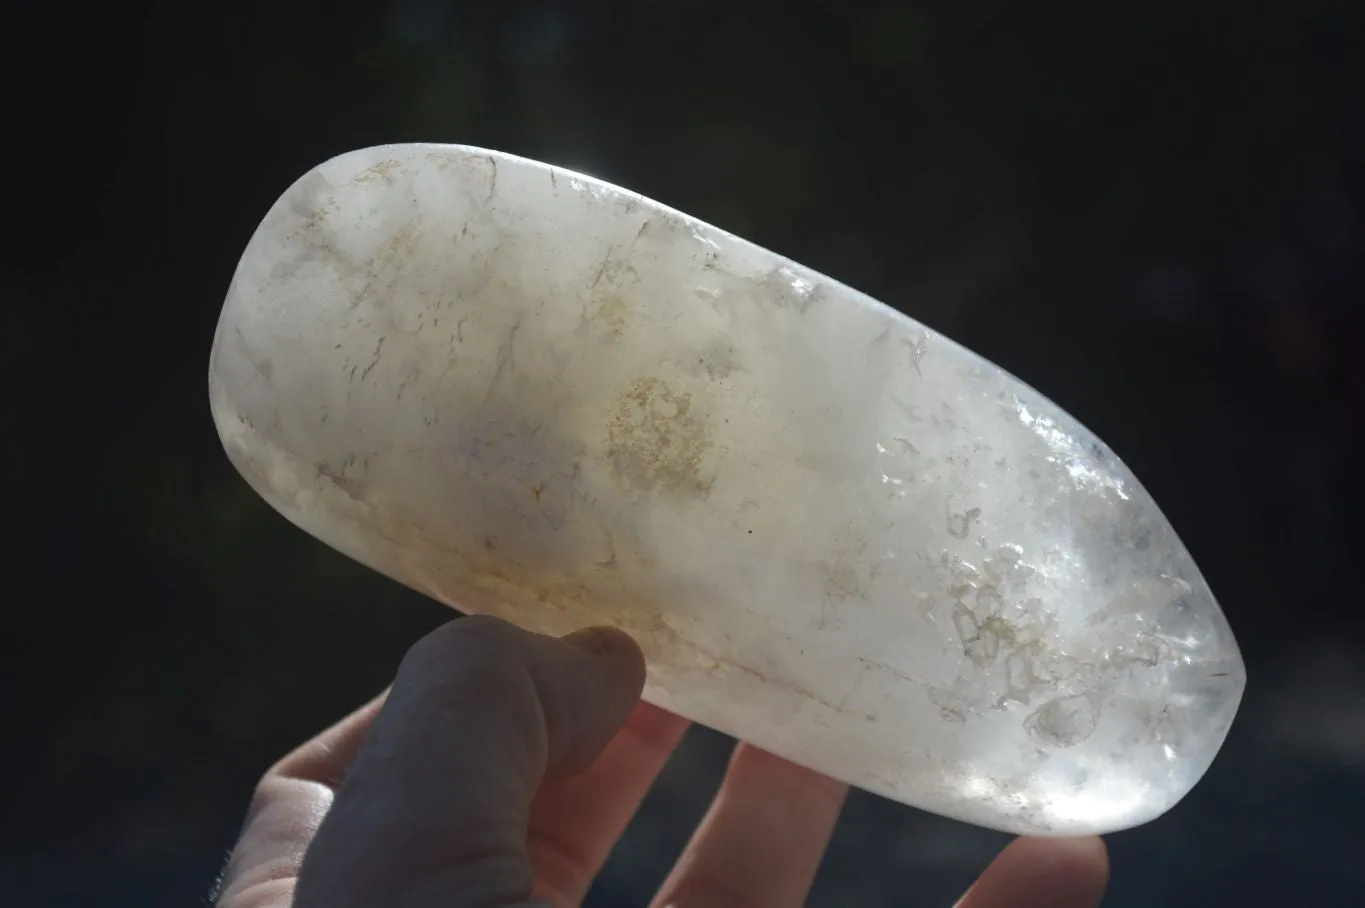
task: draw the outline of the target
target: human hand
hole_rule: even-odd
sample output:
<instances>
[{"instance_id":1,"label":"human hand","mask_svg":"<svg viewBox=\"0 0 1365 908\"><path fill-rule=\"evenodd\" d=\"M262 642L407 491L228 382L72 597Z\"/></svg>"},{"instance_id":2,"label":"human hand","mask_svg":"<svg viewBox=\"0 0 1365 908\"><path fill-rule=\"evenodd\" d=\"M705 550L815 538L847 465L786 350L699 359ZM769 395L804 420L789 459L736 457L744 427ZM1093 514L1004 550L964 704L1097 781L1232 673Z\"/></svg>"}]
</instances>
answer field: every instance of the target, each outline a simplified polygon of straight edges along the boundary
<instances>
[{"instance_id":1,"label":"human hand","mask_svg":"<svg viewBox=\"0 0 1365 908\"><path fill-rule=\"evenodd\" d=\"M409 650L389 691L284 758L259 783L241 836L224 873L217 904L222 908L509 908L539 900L555 908L577 905L688 725L685 720L640 702L645 663L636 644L622 632L595 628L557 639L525 632L495 619L469 616L437 629ZM844 799L846 786L741 743L714 803L656 898L659 908L795 908L804 902ZM1099 904L1107 879L1107 857L1100 839L1017 839L996 859L958 905L962 908L1089 908Z\"/></svg>"}]
</instances>

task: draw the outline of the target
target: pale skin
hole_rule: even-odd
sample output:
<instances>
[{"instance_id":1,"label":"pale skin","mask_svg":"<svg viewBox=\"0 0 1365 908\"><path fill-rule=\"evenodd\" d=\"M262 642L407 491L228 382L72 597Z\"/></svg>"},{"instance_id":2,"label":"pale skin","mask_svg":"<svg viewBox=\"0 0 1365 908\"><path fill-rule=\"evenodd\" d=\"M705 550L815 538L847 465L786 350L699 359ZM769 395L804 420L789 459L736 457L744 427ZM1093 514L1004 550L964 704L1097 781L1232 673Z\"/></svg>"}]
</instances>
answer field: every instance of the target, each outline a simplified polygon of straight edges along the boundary
<instances>
[{"instance_id":1,"label":"pale skin","mask_svg":"<svg viewBox=\"0 0 1365 908\"><path fill-rule=\"evenodd\" d=\"M687 721L640 701L646 668L638 646L619 630L591 629L558 639L526 632L490 618L463 618L440 627L410 649L388 691L279 761L261 780L220 888L218 908L488 908L577 906L659 772L687 730ZM740 743L716 798L650 908L799 908L804 902L846 795L845 785ZM958 908L1092 908L1100 903L1109 873L1105 848L1099 838L1020 839L1007 846L963 897ZM906 892L905 905L920 904L914 892ZM868 855L868 873L876 873L876 855Z\"/></svg>"}]
</instances>

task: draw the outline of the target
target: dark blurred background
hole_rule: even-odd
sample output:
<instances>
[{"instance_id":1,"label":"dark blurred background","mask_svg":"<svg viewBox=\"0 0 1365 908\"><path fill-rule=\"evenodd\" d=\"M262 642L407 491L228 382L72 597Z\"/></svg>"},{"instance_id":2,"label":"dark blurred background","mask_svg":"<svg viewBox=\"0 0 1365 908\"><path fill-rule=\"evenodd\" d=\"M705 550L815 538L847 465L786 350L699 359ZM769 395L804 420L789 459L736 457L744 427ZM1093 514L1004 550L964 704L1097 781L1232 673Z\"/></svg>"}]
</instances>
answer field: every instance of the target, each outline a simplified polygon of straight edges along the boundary
<instances>
[{"instance_id":1,"label":"dark blurred background","mask_svg":"<svg viewBox=\"0 0 1365 908\"><path fill-rule=\"evenodd\" d=\"M201 905L233 839L255 777L272 760L382 687L407 645L450 613L348 562L291 528L248 490L222 456L206 407L210 336L238 254L274 198L308 168L341 151L387 141L432 140L484 145L585 170L737 232L880 298L1001 363L1072 411L1124 457L1162 505L1207 575L1243 644L1251 678L1243 712L1209 777L1177 810L1144 828L1113 836L1113 905L1359 905L1365 881L1365 635L1360 626L1365 262L1365 6L1359 0L1191 3L857 2L748 11L738 3L394 0L352 5L300 0L146 3L32 5L7 15L7 74L0 91L7 231L0 287L0 460L9 542L4 549L5 788L0 798L0 905ZM852 798L811 901L819 905L948 905L1005 839L867 796ZM644 905L718 782L729 742L700 731L688 739L591 894L591 906Z\"/></svg>"}]
</instances>

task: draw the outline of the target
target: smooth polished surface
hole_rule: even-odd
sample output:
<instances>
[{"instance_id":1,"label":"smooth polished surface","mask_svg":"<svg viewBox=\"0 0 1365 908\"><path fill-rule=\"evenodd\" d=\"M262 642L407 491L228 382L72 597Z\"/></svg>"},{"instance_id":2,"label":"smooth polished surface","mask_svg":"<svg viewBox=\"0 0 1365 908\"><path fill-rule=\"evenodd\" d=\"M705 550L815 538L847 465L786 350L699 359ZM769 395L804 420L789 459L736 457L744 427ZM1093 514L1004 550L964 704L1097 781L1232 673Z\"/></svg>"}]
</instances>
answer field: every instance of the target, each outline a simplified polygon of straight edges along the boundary
<instances>
[{"instance_id":1,"label":"smooth polished surface","mask_svg":"<svg viewBox=\"0 0 1365 908\"><path fill-rule=\"evenodd\" d=\"M397 145L346 153L303 176L273 207L246 248L223 309L209 365L212 412L230 458L255 489L294 524L364 564L462 611L493 614L549 634L607 622L631 631L650 658L649 701L863 788L937 813L1005 831L1038 834L1106 832L1146 822L1174 806L1201 777L1221 746L1241 699L1246 674L1230 629L1196 566L1149 495L1115 456L1059 408L993 364L874 300L768 251L632 193L581 175L496 152L457 146Z\"/></svg>"}]
</instances>

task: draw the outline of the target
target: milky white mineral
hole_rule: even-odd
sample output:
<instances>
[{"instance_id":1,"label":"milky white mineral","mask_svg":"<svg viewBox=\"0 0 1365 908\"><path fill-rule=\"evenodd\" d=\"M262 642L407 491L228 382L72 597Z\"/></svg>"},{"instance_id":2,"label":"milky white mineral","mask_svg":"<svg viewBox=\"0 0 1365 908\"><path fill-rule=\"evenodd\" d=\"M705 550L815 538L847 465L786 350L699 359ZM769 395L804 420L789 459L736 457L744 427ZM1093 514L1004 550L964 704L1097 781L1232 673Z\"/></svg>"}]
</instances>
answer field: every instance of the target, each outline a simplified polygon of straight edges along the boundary
<instances>
[{"instance_id":1,"label":"milky white mineral","mask_svg":"<svg viewBox=\"0 0 1365 908\"><path fill-rule=\"evenodd\" d=\"M211 410L230 459L255 490L295 525L356 560L460 611L492 614L551 635L606 622L631 632L649 657L648 701L862 788L936 813L999 830L1035 834L1107 833L1163 814L1197 784L1222 744L1241 699L1246 675L1233 635L1199 571L1148 493L1108 449L1061 409L993 364L888 307L803 266L636 194L553 166L471 147L411 144L356 150L320 165L288 189L250 239L226 298L210 359Z\"/></svg>"}]
</instances>

